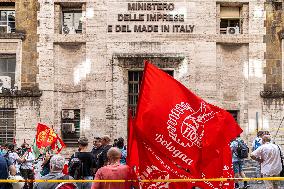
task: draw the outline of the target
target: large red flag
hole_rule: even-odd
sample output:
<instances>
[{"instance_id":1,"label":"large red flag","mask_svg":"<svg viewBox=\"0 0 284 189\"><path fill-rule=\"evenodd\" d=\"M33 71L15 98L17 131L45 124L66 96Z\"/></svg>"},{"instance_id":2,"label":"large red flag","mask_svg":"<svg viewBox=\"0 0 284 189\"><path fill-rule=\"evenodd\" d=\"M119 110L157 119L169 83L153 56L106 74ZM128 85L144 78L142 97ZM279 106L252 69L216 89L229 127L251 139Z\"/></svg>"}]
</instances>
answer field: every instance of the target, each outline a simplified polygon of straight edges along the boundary
<instances>
[{"instance_id":1,"label":"large red flag","mask_svg":"<svg viewBox=\"0 0 284 189\"><path fill-rule=\"evenodd\" d=\"M135 125L136 132L156 154L160 154L165 157L174 165L187 171L188 177L201 178L215 178L223 175L223 160L218 161L218 170L209 166L211 160L217 158L223 151L224 147L234 138L242 132L242 131L233 118L228 112L220 108L210 104L195 95L180 83L164 72L147 62L145 62L145 66L143 78L137 110L137 115Z\"/></svg>"},{"instance_id":2,"label":"large red flag","mask_svg":"<svg viewBox=\"0 0 284 189\"><path fill-rule=\"evenodd\" d=\"M137 142L134 125L134 122L131 110L129 110L128 119L128 133L127 150L127 161L126 159L127 165L129 165L131 167L136 167L136 169L139 167L137 167L139 164L139 158L138 151Z\"/></svg>"},{"instance_id":3,"label":"large red flag","mask_svg":"<svg viewBox=\"0 0 284 189\"><path fill-rule=\"evenodd\" d=\"M231 149L229 145L230 144L226 145L222 148L218 149L218 151L219 157L215 158L211 158L210 163L204 163L201 165L202 175L203 178L233 178L234 176L233 170L232 159ZM225 182L205 182L201 184L202 189L203 188L215 188L220 189L218 188L227 189L233 189L234 187L234 182L232 181L227 181Z\"/></svg>"},{"instance_id":4,"label":"large red flag","mask_svg":"<svg viewBox=\"0 0 284 189\"><path fill-rule=\"evenodd\" d=\"M171 183L166 180L173 179L189 179L193 178L187 170L171 161L167 157L155 150L146 144L148 143L143 140L139 138L137 141L139 152L140 157L139 166L139 175L142 180L162 180L166 182L145 182L141 183L142 189L150 189L154 188L161 189L173 188L178 189L182 189L186 188L190 189L194 186L202 186L197 183L184 182L180 183L174 183L176 182Z\"/></svg>"}]
</instances>

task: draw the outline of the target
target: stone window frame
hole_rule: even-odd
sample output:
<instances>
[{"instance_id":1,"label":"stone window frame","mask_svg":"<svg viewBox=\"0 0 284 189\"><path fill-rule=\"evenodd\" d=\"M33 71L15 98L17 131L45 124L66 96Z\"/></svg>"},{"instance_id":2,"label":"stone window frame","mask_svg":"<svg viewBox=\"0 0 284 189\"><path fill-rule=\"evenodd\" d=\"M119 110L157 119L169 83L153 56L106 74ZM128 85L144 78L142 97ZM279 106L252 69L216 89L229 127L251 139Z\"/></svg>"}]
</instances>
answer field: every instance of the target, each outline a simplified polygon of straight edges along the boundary
<instances>
[{"instance_id":1,"label":"stone window frame","mask_svg":"<svg viewBox=\"0 0 284 189\"><path fill-rule=\"evenodd\" d=\"M128 109L131 109L132 111L132 115L135 116L136 112L137 105L139 97L140 86L142 81L143 74L143 70L141 69L129 69L128 72L128 104ZM164 71L173 77L174 77L174 70L169 68L165 69L162 70ZM133 73L133 79L130 80L130 73ZM131 93L130 91L130 87L132 86L132 91L134 91L134 92ZM135 87L136 85L137 91L138 92L135 92ZM136 81L135 74L136 73L137 77L138 76Z\"/></svg>"},{"instance_id":2,"label":"stone window frame","mask_svg":"<svg viewBox=\"0 0 284 189\"><path fill-rule=\"evenodd\" d=\"M16 135L16 109L6 108L1 108L0 111L0 143L13 142ZM9 113L12 113L12 115L9 115ZM10 125L11 121L13 123ZM12 133L12 135L10 134L8 133Z\"/></svg>"},{"instance_id":3,"label":"stone window frame","mask_svg":"<svg viewBox=\"0 0 284 189\"><path fill-rule=\"evenodd\" d=\"M69 35L63 33L63 12L70 12L72 11L77 12L81 11L83 20L82 23L82 30L79 34L75 32L76 35L85 34L86 32L86 21L85 23L86 17L85 19L86 13L86 3L82 2L56 2L54 5L55 9L54 13L55 23L54 21L55 27L54 25L55 33L56 34L60 34Z\"/></svg>"},{"instance_id":4,"label":"stone window frame","mask_svg":"<svg viewBox=\"0 0 284 189\"><path fill-rule=\"evenodd\" d=\"M7 13L7 17L6 21L0 21L0 27L6 27L6 29L4 33L15 33L15 28L16 27L12 28L10 26L10 23L13 23L15 27L15 21L15 20L13 21L9 21L8 13ZM16 19L15 14L15 10L3 10L0 6L0 14L1 16L2 12L11 12L14 13L14 20L15 18ZM6 22L6 24L1 24L2 22ZM9 29L10 28L10 31Z\"/></svg>"},{"instance_id":5,"label":"stone window frame","mask_svg":"<svg viewBox=\"0 0 284 189\"><path fill-rule=\"evenodd\" d=\"M0 76L6 76L11 78L11 88L14 88L15 86L16 67L17 62L16 61L16 54L0 54L0 60L5 61L6 66L5 70L2 70L3 67L1 65ZM11 64L11 61L9 60L13 60L13 64L14 70L8 69L11 68L9 64ZM1 63L2 65L2 62Z\"/></svg>"},{"instance_id":6,"label":"stone window frame","mask_svg":"<svg viewBox=\"0 0 284 189\"><path fill-rule=\"evenodd\" d=\"M216 34L221 34L221 30L220 26L221 20L221 6L224 7L239 7L240 9L240 21L239 30L239 34L248 34L249 22L249 2L223 2L217 1L216 4Z\"/></svg>"},{"instance_id":7,"label":"stone window frame","mask_svg":"<svg viewBox=\"0 0 284 189\"><path fill-rule=\"evenodd\" d=\"M152 54L144 53L116 53L111 55L110 59L113 61L108 65L109 71L109 77L107 77L107 87L112 89L109 91L107 91L106 95L109 99L106 104L107 108L106 115L106 123L109 127L108 128L107 133L111 133L111 135L118 136L127 136L126 128L127 124L128 106L128 70L143 70L144 66L143 60L149 60L157 66L165 70L174 70L174 78L178 78L179 74L179 69L183 62L186 60L187 56L181 53L150 53ZM124 127L113 127L113 125L125 125L125 129ZM112 119L116 117L118 119ZM116 107L120 107L119 109Z\"/></svg>"},{"instance_id":8,"label":"stone window frame","mask_svg":"<svg viewBox=\"0 0 284 189\"><path fill-rule=\"evenodd\" d=\"M70 10L62 10L62 26L61 26L62 28L63 26L62 31L65 29L63 29L64 27L65 26L69 29L70 29L69 27L65 25L64 24L64 20L65 16L63 15L68 14L72 14L72 23L74 24L72 24L74 28L74 34L82 33L82 24L81 22L81 27L80 29L78 25L78 28L74 27L76 23L75 22L75 14L81 14L81 18L82 16L82 10L78 10L74 9L72 10L68 9ZM80 26L80 23L79 24Z\"/></svg>"},{"instance_id":9,"label":"stone window frame","mask_svg":"<svg viewBox=\"0 0 284 189\"><path fill-rule=\"evenodd\" d=\"M16 26L15 26L16 22L16 14L15 3L13 2L4 2L0 3L0 15L2 11L4 11L13 12L14 14L14 18L15 20L13 21L9 21L8 17L7 15L6 24L1 24L1 22L5 22L4 21L0 21L0 28L1 27L6 27L6 32L0 32L2 33L15 33ZM11 30L12 31L8 32L9 30L9 23L13 23L14 24L15 28L11 29ZM1 18L1 14L0 16Z\"/></svg>"},{"instance_id":10,"label":"stone window frame","mask_svg":"<svg viewBox=\"0 0 284 189\"><path fill-rule=\"evenodd\" d=\"M22 40L20 39L0 39L0 44L3 43L15 43L16 47L17 46L15 50L9 49L0 49L0 55L3 54L15 54L16 56L16 62L15 79L14 88L18 89L16 90L21 90L21 84L22 78L21 80L22 70Z\"/></svg>"},{"instance_id":11,"label":"stone window frame","mask_svg":"<svg viewBox=\"0 0 284 189\"><path fill-rule=\"evenodd\" d=\"M238 124L240 124L240 110L230 110L232 109L226 111L229 112L233 117Z\"/></svg>"}]
</instances>

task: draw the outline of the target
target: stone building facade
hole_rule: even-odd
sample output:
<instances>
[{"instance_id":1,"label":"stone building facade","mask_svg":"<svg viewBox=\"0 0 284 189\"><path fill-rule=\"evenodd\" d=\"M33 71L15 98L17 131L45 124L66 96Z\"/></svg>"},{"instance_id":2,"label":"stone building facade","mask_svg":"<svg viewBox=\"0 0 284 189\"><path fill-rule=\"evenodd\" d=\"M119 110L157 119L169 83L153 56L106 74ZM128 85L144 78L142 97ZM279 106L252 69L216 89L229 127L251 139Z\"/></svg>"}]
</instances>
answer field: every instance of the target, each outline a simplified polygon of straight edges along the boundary
<instances>
[{"instance_id":1,"label":"stone building facade","mask_svg":"<svg viewBox=\"0 0 284 189\"><path fill-rule=\"evenodd\" d=\"M258 130L268 130L274 136L284 114L283 108L282 77L282 3L262 0L200 0L159 2L98 0L31 0L8 0L0 6L15 6L15 32L0 34L0 53L4 56L13 54L16 58L15 77L16 89L13 85L11 90L2 90L0 111L13 110L14 134L17 142L27 141L32 143L36 130L36 123L40 122L51 126L61 135L68 146L74 146L78 137L84 135L91 139L95 136L108 134L113 138L127 137L127 120L128 108L135 108L144 59L149 59L202 98L231 112L244 130L243 137L250 142ZM280 128L277 139L282 141L283 132Z\"/></svg>"}]
</instances>

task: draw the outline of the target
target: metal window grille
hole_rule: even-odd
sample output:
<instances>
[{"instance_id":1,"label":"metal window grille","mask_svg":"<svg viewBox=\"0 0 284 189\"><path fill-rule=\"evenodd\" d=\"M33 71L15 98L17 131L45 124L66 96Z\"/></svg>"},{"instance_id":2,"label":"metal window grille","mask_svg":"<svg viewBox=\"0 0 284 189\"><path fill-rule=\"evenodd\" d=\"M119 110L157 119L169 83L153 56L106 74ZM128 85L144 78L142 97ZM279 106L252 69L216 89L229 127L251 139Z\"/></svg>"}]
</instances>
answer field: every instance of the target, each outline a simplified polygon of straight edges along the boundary
<instances>
[{"instance_id":1,"label":"metal window grille","mask_svg":"<svg viewBox=\"0 0 284 189\"><path fill-rule=\"evenodd\" d=\"M138 100L139 92L142 79L143 73L143 71L129 71L128 74L128 108L132 110L133 117L136 113L136 108ZM172 76L173 76L174 72L175 71L169 70L163 70L167 73Z\"/></svg>"},{"instance_id":2,"label":"metal window grille","mask_svg":"<svg viewBox=\"0 0 284 189\"><path fill-rule=\"evenodd\" d=\"M0 143L13 142L15 135L16 130L15 123L15 110L13 109L0 109Z\"/></svg>"},{"instance_id":3,"label":"metal window grille","mask_svg":"<svg viewBox=\"0 0 284 189\"><path fill-rule=\"evenodd\" d=\"M15 10L0 10L0 32L3 33L11 33L15 32Z\"/></svg>"}]
</instances>

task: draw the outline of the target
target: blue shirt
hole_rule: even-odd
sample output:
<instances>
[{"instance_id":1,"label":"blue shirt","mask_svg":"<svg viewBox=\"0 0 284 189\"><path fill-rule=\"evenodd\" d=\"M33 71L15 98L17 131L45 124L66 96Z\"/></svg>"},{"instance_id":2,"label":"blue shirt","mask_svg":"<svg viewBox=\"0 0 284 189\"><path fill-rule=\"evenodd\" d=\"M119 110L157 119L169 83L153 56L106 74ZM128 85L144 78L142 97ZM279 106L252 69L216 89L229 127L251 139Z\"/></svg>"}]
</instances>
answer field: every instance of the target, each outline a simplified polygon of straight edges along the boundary
<instances>
[{"instance_id":1,"label":"blue shirt","mask_svg":"<svg viewBox=\"0 0 284 189\"><path fill-rule=\"evenodd\" d=\"M12 163L6 159L6 158L1 155L0 156L0 179L7 179L9 175L8 170L10 165L11 167ZM0 189L3 189L7 188L5 183L0 183Z\"/></svg>"},{"instance_id":2,"label":"blue shirt","mask_svg":"<svg viewBox=\"0 0 284 189\"><path fill-rule=\"evenodd\" d=\"M233 162L244 161L238 157L237 156L238 141L239 142L243 140L239 137L238 138L231 142L230 146L232 153L232 162Z\"/></svg>"},{"instance_id":3,"label":"blue shirt","mask_svg":"<svg viewBox=\"0 0 284 189\"><path fill-rule=\"evenodd\" d=\"M119 149L121 151L121 155L120 164L126 165L126 164L127 150L125 148Z\"/></svg>"}]
</instances>

